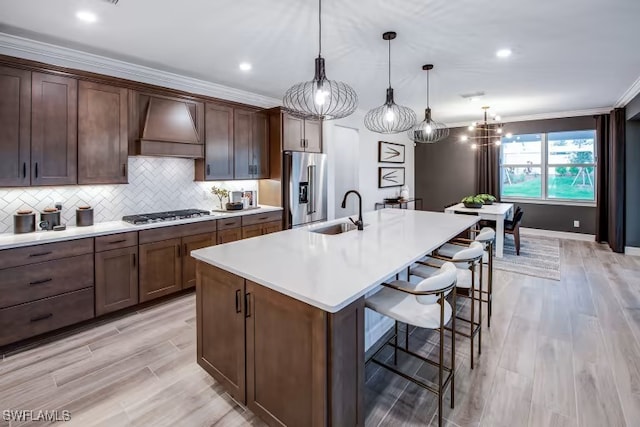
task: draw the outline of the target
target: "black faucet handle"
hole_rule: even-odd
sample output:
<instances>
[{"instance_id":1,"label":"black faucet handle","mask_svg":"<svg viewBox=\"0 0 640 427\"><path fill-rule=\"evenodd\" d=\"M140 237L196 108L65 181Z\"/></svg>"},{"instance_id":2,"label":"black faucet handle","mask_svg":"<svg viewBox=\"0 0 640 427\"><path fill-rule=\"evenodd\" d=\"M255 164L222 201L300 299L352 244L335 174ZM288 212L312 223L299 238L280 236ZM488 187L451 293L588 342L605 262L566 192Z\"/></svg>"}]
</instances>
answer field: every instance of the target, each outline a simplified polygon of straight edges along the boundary
<instances>
[{"instance_id":1,"label":"black faucet handle","mask_svg":"<svg viewBox=\"0 0 640 427\"><path fill-rule=\"evenodd\" d=\"M358 221L353 220L351 217L348 217L348 218L354 225L358 226Z\"/></svg>"}]
</instances>

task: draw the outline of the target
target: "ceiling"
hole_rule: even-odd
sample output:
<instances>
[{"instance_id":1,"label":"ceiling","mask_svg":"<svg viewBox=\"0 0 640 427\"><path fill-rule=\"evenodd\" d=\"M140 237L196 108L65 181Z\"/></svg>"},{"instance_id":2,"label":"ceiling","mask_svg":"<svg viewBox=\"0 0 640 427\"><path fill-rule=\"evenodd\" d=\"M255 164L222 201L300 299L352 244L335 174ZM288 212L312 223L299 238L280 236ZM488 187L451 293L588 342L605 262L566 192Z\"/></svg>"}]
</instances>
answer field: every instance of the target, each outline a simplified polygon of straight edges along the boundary
<instances>
[{"instance_id":1,"label":"ceiling","mask_svg":"<svg viewBox=\"0 0 640 427\"><path fill-rule=\"evenodd\" d=\"M327 78L348 82L357 90L362 110L383 104L387 79L387 46L381 37L383 31L395 30L399 35L392 43L392 80L397 102L414 108L420 117L425 105L425 73L420 67L426 63L436 64L431 74L431 104L435 119L449 123L480 119L482 104L489 104L504 117L508 117L611 107L640 76L640 51L637 47L640 0L536 0L455 0L323 0L323 54L327 61ZM191 0L187 2L162 0L120 0L116 6L102 0L1 0L0 5L0 31L52 43L279 98L292 83L313 78L313 60L317 53L317 0ZM75 12L88 9L98 15L98 21L90 25L75 18ZM496 50L508 46L514 54L505 60L495 57ZM480 91L487 95L473 103L459 96ZM237 69L240 62L249 61L254 67L249 73Z\"/></svg>"}]
</instances>

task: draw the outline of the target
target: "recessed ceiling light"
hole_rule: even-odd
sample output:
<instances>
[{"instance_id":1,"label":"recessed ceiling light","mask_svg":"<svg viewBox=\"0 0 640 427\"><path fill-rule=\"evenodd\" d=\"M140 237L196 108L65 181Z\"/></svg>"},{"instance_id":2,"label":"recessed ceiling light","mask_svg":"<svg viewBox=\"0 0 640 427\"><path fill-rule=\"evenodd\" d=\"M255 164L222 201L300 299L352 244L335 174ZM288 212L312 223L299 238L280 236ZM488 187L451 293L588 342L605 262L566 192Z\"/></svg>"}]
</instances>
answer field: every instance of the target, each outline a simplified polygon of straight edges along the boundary
<instances>
[{"instance_id":1,"label":"recessed ceiling light","mask_svg":"<svg viewBox=\"0 0 640 427\"><path fill-rule=\"evenodd\" d=\"M243 62L239 64L239 69L242 71L249 71L252 69L252 65L250 63L246 62Z\"/></svg>"},{"instance_id":2,"label":"recessed ceiling light","mask_svg":"<svg viewBox=\"0 0 640 427\"><path fill-rule=\"evenodd\" d=\"M501 49L496 52L496 56L500 58L506 58L510 56L511 56L512 52L511 50L507 48L502 48L504 49Z\"/></svg>"},{"instance_id":3,"label":"recessed ceiling light","mask_svg":"<svg viewBox=\"0 0 640 427\"><path fill-rule=\"evenodd\" d=\"M93 23L97 21L97 17L94 13L87 11L78 11L76 14L76 18L82 21L89 23Z\"/></svg>"}]
</instances>

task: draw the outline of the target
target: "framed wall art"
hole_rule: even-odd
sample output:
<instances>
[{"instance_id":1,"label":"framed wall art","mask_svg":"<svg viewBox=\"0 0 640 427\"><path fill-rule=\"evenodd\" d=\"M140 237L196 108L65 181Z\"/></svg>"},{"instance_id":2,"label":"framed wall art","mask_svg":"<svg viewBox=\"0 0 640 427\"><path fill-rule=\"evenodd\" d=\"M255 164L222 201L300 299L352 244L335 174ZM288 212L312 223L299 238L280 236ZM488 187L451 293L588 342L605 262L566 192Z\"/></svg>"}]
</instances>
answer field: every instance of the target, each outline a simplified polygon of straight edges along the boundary
<instances>
[{"instance_id":1,"label":"framed wall art","mask_svg":"<svg viewBox=\"0 0 640 427\"><path fill-rule=\"evenodd\" d=\"M391 143L392 142L379 141L378 161L382 163L405 163L405 147L403 144Z\"/></svg>"},{"instance_id":2,"label":"framed wall art","mask_svg":"<svg viewBox=\"0 0 640 427\"><path fill-rule=\"evenodd\" d=\"M385 188L401 186L405 184L405 167L379 167L379 188Z\"/></svg>"}]
</instances>

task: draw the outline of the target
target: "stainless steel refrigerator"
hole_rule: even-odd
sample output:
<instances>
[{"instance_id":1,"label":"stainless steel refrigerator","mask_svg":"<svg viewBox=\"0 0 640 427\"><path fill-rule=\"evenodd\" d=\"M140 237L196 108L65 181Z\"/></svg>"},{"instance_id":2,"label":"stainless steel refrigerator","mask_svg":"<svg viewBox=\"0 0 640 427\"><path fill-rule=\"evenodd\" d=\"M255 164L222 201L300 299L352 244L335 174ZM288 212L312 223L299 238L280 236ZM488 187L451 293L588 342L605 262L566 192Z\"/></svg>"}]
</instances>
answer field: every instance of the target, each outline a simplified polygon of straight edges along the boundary
<instances>
[{"instance_id":1,"label":"stainless steel refrigerator","mask_svg":"<svg viewBox=\"0 0 640 427\"><path fill-rule=\"evenodd\" d=\"M327 156L324 154L286 151L284 155L284 195L285 228L291 228L314 222L327 220Z\"/></svg>"}]
</instances>

